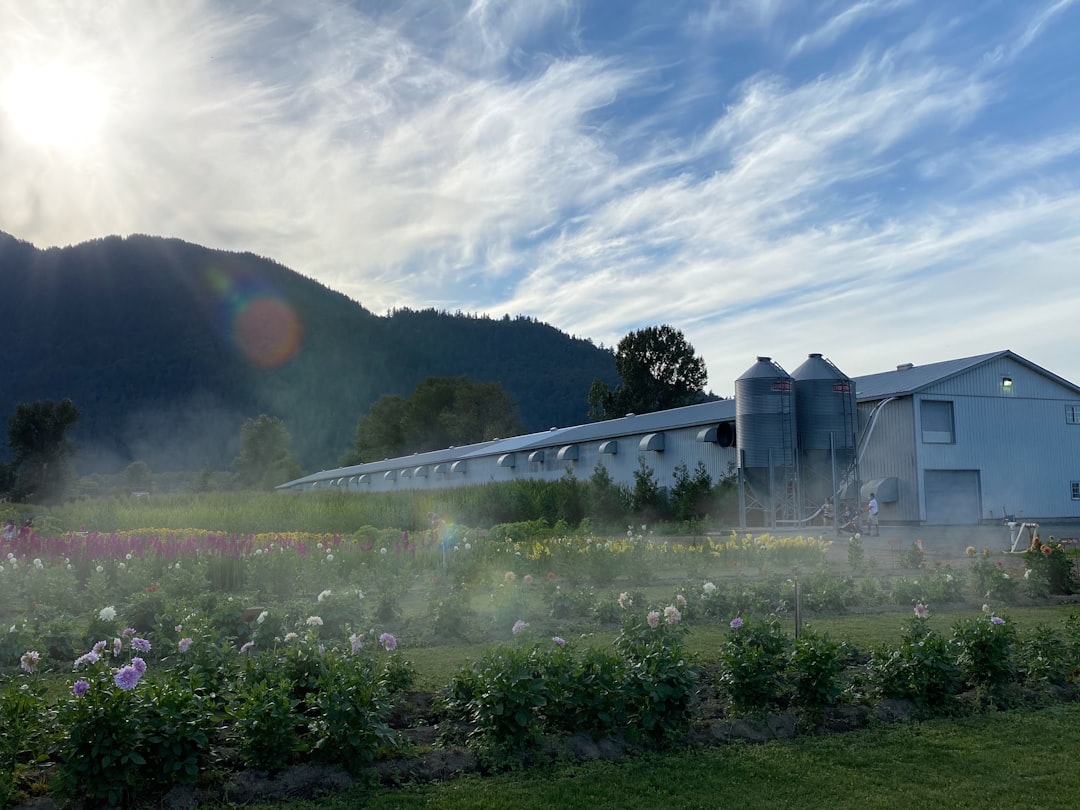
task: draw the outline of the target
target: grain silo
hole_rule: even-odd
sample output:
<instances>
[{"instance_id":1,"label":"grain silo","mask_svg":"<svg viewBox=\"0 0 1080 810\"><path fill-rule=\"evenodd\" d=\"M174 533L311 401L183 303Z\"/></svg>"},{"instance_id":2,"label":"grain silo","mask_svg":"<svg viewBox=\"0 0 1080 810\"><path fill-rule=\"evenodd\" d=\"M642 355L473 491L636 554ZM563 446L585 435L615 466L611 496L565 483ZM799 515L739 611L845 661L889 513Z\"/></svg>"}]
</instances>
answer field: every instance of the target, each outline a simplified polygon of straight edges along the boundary
<instances>
[{"instance_id":1,"label":"grain silo","mask_svg":"<svg viewBox=\"0 0 1080 810\"><path fill-rule=\"evenodd\" d=\"M756 363L735 381L736 419L736 432L742 478L748 491L744 514L744 522L748 511L751 523L761 520L762 525L774 526L777 521L793 519L797 501L797 428L793 378L768 357L758 357Z\"/></svg>"},{"instance_id":2,"label":"grain silo","mask_svg":"<svg viewBox=\"0 0 1080 810\"><path fill-rule=\"evenodd\" d=\"M798 465L804 516L812 515L830 498L835 498L848 479L854 480L857 436L857 415L855 386L853 381L820 353L812 353L793 373L797 418Z\"/></svg>"}]
</instances>

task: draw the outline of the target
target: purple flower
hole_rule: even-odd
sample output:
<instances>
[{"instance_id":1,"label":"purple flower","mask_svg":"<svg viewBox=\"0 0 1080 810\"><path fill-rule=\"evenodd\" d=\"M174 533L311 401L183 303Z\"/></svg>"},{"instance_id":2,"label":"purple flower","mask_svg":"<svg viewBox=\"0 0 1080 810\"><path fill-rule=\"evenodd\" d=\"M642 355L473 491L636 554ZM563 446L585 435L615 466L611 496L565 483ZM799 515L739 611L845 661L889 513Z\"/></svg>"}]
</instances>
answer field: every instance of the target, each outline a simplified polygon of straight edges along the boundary
<instances>
[{"instance_id":1,"label":"purple flower","mask_svg":"<svg viewBox=\"0 0 1080 810\"><path fill-rule=\"evenodd\" d=\"M241 654L245 654L254 647L254 641L248 641L241 646L240 651Z\"/></svg>"},{"instance_id":2,"label":"purple flower","mask_svg":"<svg viewBox=\"0 0 1080 810\"><path fill-rule=\"evenodd\" d=\"M122 643L121 638L117 637L118 638L114 638L113 645L113 656L118 658L121 654L122 650Z\"/></svg>"},{"instance_id":3,"label":"purple flower","mask_svg":"<svg viewBox=\"0 0 1080 810\"><path fill-rule=\"evenodd\" d=\"M737 629L743 626L743 619L740 617L736 617L731 620L729 624L731 629Z\"/></svg>"},{"instance_id":4,"label":"purple flower","mask_svg":"<svg viewBox=\"0 0 1080 810\"><path fill-rule=\"evenodd\" d=\"M554 636L551 640L557 645L561 647L561 646L565 646L567 642L562 638L558 636Z\"/></svg>"},{"instance_id":5,"label":"purple flower","mask_svg":"<svg viewBox=\"0 0 1080 810\"><path fill-rule=\"evenodd\" d=\"M925 619L929 617L929 609L924 603L920 602L915 605L914 611L917 618L921 619Z\"/></svg>"},{"instance_id":6,"label":"purple flower","mask_svg":"<svg viewBox=\"0 0 1080 810\"><path fill-rule=\"evenodd\" d=\"M130 664L138 673L140 677L146 672L147 666L144 660L140 657L133 657Z\"/></svg>"},{"instance_id":7,"label":"purple flower","mask_svg":"<svg viewBox=\"0 0 1080 810\"><path fill-rule=\"evenodd\" d=\"M104 649L107 643L105 640L102 640L97 642L93 645L92 652L99 656Z\"/></svg>"},{"instance_id":8,"label":"purple flower","mask_svg":"<svg viewBox=\"0 0 1080 810\"><path fill-rule=\"evenodd\" d=\"M526 629L527 625L523 620L519 619L513 624L512 629L512 633L516 635L522 632Z\"/></svg>"},{"instance_id":9,"label":"purple flower","mask_svg":"<svg viewBox=\"0 0 1080 810\"><path fill-rule=\"evenodd\" d=\"M189 650L193 643L193 638L186 637L179 640L178 645L178 649L180 653L185 653Z\"/></svg>"},{"instance_id":10,"label":"purple flower","mask_svg":"<svg viewBox=\"0 0 1080 810\"><path fill-rule=\"evenodd\" d=\"M130 627L126 628L122 631L122 637L127 638L134 635L136 631L134 628Z\"/></svg>"},{"instance_id":11,"label":"purple flower","mask_svg":"<svg viewBox=\"0 0 1080 810\"><path fill-rule=\"evenodd\" d=\"M992 624L999 625L1004 625L1006 621L1002 618L997 616L991 616L990 620Z\"/></svg>"},{"instance_id":12,"label":"purple flower","mask_svg":"<svg viewBox=\"0 0 1080 810\"><path fill-rule=\"evenodd\" d=\"M149 652L151 649L151 644L147 639L136 637L131 639L131 646L132 648L141 652Z\"/></svg>"},{"instance_id":13,"label":"purple flower","mask_svg":"<svg viewBox=\"0 0 1080 810\"><path fill-rule=\"evenodd\" d=\"M363 634L354 634L349 637L352 651L355 654L360 652L363 646L364 636Z\"/></svg>"},{"instance_id":14,"label":"purple flower","mask_svg":"<svg viewBox=\"0 0 1080 810\"><path fill-rule=\"evenodd\" d=\"M78 679L73 683L72 692L75 697L80 698L85 695L89 688L89 683L84 679Z\"/></svg>"},{"instance_id":15,"label":"purple flower","mask_svg":"<svg viewBox=\"0 0 1080 810\"><path fill-rule=\"evenodd\" d=\"M114 679L115 684L121 689L125 691L129 691L135 688L141 677L139 672L133 665L129 665L122 668L115 674Z\"/></svg>"},{"instance_id":16,"label":"purple flower","mask_svg":"<svg viewBox=\"0 0 1080 810\"><path fill-rule=\"evenodd\" d=\"M34 673L40 660L40 653L36 651L28 651L20 657L20 667L25 673Z\"/></svg>"},{"instance_id":17,"label":"purple flower","mask_svg":"<svg viewBox=\"0 0 1080 810\"><path fill-rule=\"evenodd\" d=\"M650 611L647 615L647 623L651 628L655 629L659 626L660 616L659 611Z\"/></svg>"},{"instance_id":18,"label":"purple flower","mask_svg":"<svg viewBox=\"0 0 1080 810\"><path fill-rule=\"evenodd\" d=\"M378 639L379 643L383 646L386 651L392 651L396 649L397 645L397 640L391 633L382 633Z\"/></svg>"},{"instance_id":19,"label":"purple flower","mask_svg":"<svg viewBox=\"0 0 1080 810\"><path fill-rule=\"evenodd\" d=\"M98 662L100 658L99 654L93 650L79 657L74 663L74 668L79 669L87 665L91 665Z\"/></svg>"}]
</instances>

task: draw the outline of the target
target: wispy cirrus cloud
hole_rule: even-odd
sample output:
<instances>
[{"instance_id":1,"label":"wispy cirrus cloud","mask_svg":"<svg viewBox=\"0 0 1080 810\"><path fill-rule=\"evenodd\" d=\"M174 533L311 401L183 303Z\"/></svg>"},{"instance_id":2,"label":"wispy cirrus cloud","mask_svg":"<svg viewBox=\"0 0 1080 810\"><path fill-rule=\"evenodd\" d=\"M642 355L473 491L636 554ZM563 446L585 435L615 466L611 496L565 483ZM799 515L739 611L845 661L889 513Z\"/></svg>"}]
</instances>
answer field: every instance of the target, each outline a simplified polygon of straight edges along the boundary
<instances>
[{"instance_id":1,"label":"wispy cirrus cloud","mask_svg":"<svg viewBox=\"0 0 1080 810\"><path fill-rule=\"evenodd\" d=\"M111 100L101 138L64 153L24 143L0 115L0 228L40 244L62 244L111 233L157 233L267 255L352 296L377 313L399 306L531 315L608 345L643 324L670 323L683 329L706 358L719 393L761 352L796 365L807 351L825 351L851 374L1009 347L1073 379L1080 371L1064 343L1080 294L1064 283L1078 247L1072 224L1080 219L1080 96L1068 87L1039 97L1027 71L1074 66L1060 28L1077 25L1070 0L1047 3L1037 9L994 6L952 13L927 0L814 4L783 0L692 1L658 13L648 4L619 4L619 17L574 0L407 2L387 7L365 2L263 3L253 9L215 0L152 4L120 0L98 11L60 2L17 0L0 8L0 74L45 52L75 60L100 79ZM1013 330L1019 286L1043 328ZM988 61L982 55L1004 43L1024 59ZM1015 109L1040 117L1041 127L1024 127Z\"/></svg>"}]
</instances>

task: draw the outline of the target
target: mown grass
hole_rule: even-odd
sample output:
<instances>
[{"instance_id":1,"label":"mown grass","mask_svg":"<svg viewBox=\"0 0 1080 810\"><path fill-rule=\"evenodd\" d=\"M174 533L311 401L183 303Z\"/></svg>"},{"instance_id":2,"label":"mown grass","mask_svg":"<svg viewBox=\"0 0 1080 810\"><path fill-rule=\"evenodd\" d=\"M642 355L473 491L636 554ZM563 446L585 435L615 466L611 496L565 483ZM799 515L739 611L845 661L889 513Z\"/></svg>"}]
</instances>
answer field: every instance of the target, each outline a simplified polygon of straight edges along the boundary
<instances>
[{"instance_id":1,"label":"mown grass","mask_svg":"<svg viewBox=\"0 0 1080 810\"><path fill-rule=\"evenodd\" d=\"M1012 711L945 720L877 726L856 732L754 746L740 744L628 757L616 761L566 764L527 772L485 777L471 776L444 783L398 788L358 788L318 802L292 802L284 810L338 810L360 807L376 810L396 808L439 808L443 810L516 810L520 808L589 808L593 810L653 810L658 807L759 809L828 807L832 810L871 810L908 807L983 810L1024 807L1045 810L1075 808L1080 791L1080 704L1067 704L1031 712ZM282 805L249 805L254 810L282 810Z\"/></svg>"}]
</instances>

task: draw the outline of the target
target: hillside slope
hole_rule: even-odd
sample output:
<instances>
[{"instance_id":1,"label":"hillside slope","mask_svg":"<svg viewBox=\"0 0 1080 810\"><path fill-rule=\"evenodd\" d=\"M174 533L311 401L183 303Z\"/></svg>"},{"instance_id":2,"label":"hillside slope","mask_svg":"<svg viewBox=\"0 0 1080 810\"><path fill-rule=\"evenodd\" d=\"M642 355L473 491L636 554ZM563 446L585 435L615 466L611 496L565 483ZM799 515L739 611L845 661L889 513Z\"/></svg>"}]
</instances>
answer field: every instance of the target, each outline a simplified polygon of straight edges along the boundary
<instances>
[{"instance_id":1,"label":"hillside slope","mask_svg":"<svg viewBox=\"0 0 1080 810\"><path fill-rule=\"evenodd\" d=\"M518 402L522 418L530 431L586 421L586 394L593 378L616 381L613 353L529 318L489 318L405 310L378 317L356 302L273 261L252 255L213 250L178 240L150 236L108 237L74 246L41 250L0 232L0 304L3 308L3 351L0 355L0 416L9 417L19 402L70 397L83 414L75 432L79 473L118 471L133 460L145 460L153 470L226 469L235 455L239 425L262 412L281 417L292 434L294 451L309 470L331 467L351 444L357 419L384 393L407 395L427 376L466 375L477 381L499 381Z\"/></svg>"}]
</instances>

